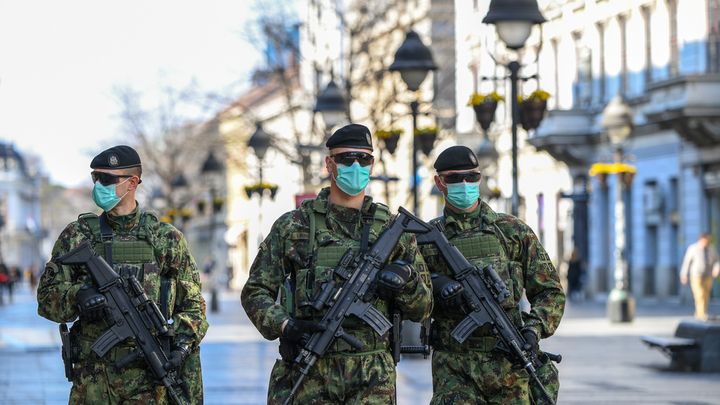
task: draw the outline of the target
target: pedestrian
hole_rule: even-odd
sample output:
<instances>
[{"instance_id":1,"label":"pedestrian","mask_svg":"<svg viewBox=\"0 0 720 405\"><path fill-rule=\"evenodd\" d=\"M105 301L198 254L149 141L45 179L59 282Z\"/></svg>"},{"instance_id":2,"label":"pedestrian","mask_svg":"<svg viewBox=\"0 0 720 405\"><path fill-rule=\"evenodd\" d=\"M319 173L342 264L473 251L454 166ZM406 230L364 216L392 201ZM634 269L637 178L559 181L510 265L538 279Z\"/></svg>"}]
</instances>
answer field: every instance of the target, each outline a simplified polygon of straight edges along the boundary
<instances>
[{"instance_id":1,"label":"pedestrian","mask_svg":"<svg viewBox=\"0 0 720 405\"><path fill-rule=\"evenodd\" d=\"M687 248L683 261L680 273L681 284L686 285L689 279L695 302L695 318L702 320L707 320L708 316L707 311L711 295L713 280L720 275L720 261L717 250L711 243L711 235L708 233L701 233L697 242L692 244Z\"/></svg>"},{"instance_id":2,"label":"pedestrian","mask_svg":"<svg viewBox=\"0 0 720 405\"><path fill-rule=\"evenodd\" d=\"M12 303L13 299L13 294L16 287L20 287L20 285L16 285L16 283L21 282L20 272L18 266L11 266L8 270L7 286L9 297L9 302Z\"/></svg>"},{"instance_id":3,"label":"pedestrian","mask_svg":"<svg viewBox=\"0 0 720 405\"><path fill-rule=\"evenodd\" d=\"M57 258L89 240L96 252L106 260L121 277L136 276L148 297L156 302L174 331L174 339L168 346L166 370L179 370L178 375L183 382L176 392L188 404L203 404L201 367L198 347L208 328L198 269L181 232L171 225L160 221L154 212L142 212L135 197L142 173L141 161L137 152L129 146L119 145L108 149L95 156L90 165L94 187L92 193L93 202L103 211L100 216L90 213L83 214L64 229L55 243L50 260L41 276L37 291L38 314L57 323L75 321L71 329L72 347L80 351L75 358L69 404L126 404L131 403L168 404L172 402L162 384L158 385L141 355L124 368L116 369L115 362L138 350L133 340L125 340L111 348L102 358L90 348L98 337L108 330L108 321L105 316L108 303L90 278L84 265L61 265Z\"/></svg>"},{"instance_id":4,"label":"pedestrian","mask_svg":"<svg viewBox=\"0 0 720 405\"><path fill-rule=\"evenodd\" d=\"M331 177L331 187L322 189L316 198L304 200L298 209L286 213L276 220L269 234L261 244L242 292L242 304L250 319L267 340L280 339L281 359L276 361L271 373L268 394L268 404L279 404L286 400L300 373L295 358L310 335L323 329L319 322L328 309L317 311L308 305L323 284L334 277L333 271L344 254L351 248L358 252L372 248L372 244L389 224L390 215L387 207L374 201L365 192L374 163L371 133L364 125L351 124L337 130L326 142L330 154L324 160ZM343 325L344 332L366 344L360 351L351 347L339 338L323 357L314 363L294 397L294 404L395 404L396 371L389 350L388 333L380 337L368 324L352 316ZM376 301L374 307L390 319L389 305L396 305L409 320L419 322L428 317L432 307L432 296L425 264L418 252L414 236L406 233L400 240L387 265L377 274L378 297L385 297ZM275 300L282 288L283 294L279 304ZM336 283L343 281L335 276Z\"/></svg>"},{"instance_id":5,"label":"pedestrian","mask_svg":"<svg viewBox=\"0 0 720 405\"><path fill-rule=\"evenodd\" d=\"M529 226L514 216L494 212L479 196L480 174L476 155L466 146L452 146L440 153L434 164L437 174L434 178L436 186L446 199L442 216L430 222L443 223L445 236L471 264L481 269L491 264L511 294L500 304L528 344L528 350L535 352L544 364L538 371L541 380L551 395L556 399L559 386L557 369L543 352L538 350L538 341L553 335L564 313L565 297L558 274L546 252ZM432 368L433 390L432 405L447 404L461 405L478 404L513 404L548 403L542 392L521 365L513 365L496 346L498 339L493 333L491 324L478 328L461 344L450 335L453 329L467 316L462 297L463 286L452 278L452 273L441 258L438 249L432 245L422 245L421 251L431 274L435 301L432 326L433 344ZM531 306L530 313L520 312L519 305L524 289Z\"/></svg>"},{"instance_id":6,"label":"pedestrian","mask_svg":"<svg viewBox=\"0 0 720 405\"><path fill-rule=\"evenodd\" d=\"M568 289L568 295L569 299L574 300L582 299L583 295L583 279L584 275L583 262L579 250L575 247L572 252L569 260L568 261L567 273Z\"/></svg>"},{"instance_id":7,"label":"pedestrian","mask_svg":"<svg viewBox=\"0 0 720 405\"><path fill-rule=\"evenodd\" d=\"M0 262L0 304L3 304L3 300L4 290L9 287L7 287L9 278L8 274L8 270L5 264Z\"/></svg>"}]
</instances>

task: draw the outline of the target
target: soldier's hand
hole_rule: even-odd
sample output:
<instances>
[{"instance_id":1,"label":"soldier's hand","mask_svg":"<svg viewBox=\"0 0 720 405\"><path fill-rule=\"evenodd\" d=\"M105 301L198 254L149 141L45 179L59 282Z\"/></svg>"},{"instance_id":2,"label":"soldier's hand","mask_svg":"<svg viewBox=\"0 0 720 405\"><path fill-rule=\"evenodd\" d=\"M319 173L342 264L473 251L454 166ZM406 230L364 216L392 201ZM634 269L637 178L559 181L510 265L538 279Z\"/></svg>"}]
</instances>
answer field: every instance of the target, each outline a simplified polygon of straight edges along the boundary
<instances>
[{"instance_id":1,"label":"soldier's hand","mask_svg":"<svg viewBox=\"0 0 720 405\"><path fill-rule=\"evenodd\" d=\"M312 333L323 331L327 328L318 322L301 320L289 320L282 331L283 336L292 342L304 346L311 337Z\"/></svg>"},{"instance_id":2,"label":"soldier's hand","mask_svg":"<svg viewBox=\"0 0 720 405\"><path fill-rule=\"evenodd\" d=\"M182 344L183 345L175 346L172 350L168 360L164 365L164 369L167 371L173 370L180 370L185 360L188 356L190 351L188 345Z\"/></svg>"},{"instance_id":3,"label":"soldier's hand","mask_svg":"<svg viewBox=\"0 0 720 405\"><path fill-rule=\"evenodd\" d=\"M376 286L376 293L380 299L389 301L394 299L401 295L412 274L412 267L407 263L403 261L396 261L387 265L377 274L375 282Z\"/></svg>"},{"instance_id":4,"label":"soldier's hand","mask_svg":"<svg viewBox=\"0 0 720 405\"><path fill-rule=\"evenodd\" d=\"M521 329L521 333L526 342L523 348L526 352L531 355L535 355L539 349L539 337L537 331L531 327Z\"/></svg>"},{"instance_id":5,"label":"soldier's hand","mask_svg":"<svg viewBox=\"0 0 720 405\"><path fill-rule=\"evenodd\" d=\"M433 290L433 294L440 308L445 309L462 309L462 297L464 289L461 283L446 276L436 273L431 276Z\"/></svg>"},{"instance_id":6,"label":"soldier's hand","mask_svg":"<svg viewBox=\"0 0 720 405\"><path fill-rule=\"evenodd\" d=\"M104 317L107 306L107 301L104 295L101 294L94 286L85 284L78 291L76 295L76 299L82 318L89 321L96 321L101 319Z\"/></svg>"}]
</instances>

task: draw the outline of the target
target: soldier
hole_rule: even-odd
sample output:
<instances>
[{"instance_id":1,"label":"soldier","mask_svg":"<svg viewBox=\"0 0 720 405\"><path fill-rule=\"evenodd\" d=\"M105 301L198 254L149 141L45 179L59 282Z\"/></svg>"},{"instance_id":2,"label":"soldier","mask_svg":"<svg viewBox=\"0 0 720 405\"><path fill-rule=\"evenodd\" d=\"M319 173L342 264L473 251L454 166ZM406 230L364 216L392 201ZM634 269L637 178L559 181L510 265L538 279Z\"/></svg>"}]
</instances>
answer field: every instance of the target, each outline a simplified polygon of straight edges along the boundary
<instances>
[{"instance_id":1,"label":"soldier","mask_svg":"<svg viewBox=\"0 0 720 405\"><path fill-rule=\"evenodd\" d=\"M37 292L38 314L54 322L74 322L71 329L72 345L76 350L69 404L118 404L123 403L172 404L163 385L158 385L143 358L138 358L122 369L116 369L115 362L134 352L136 347L133 340L120 342L101 358L91 350L91 344L109 328L104 317L107 301L93 284L84 266L69 266L58 263L57 258L88 240L121 277L135 276L143 287L148 298L156 301L174 330L174 339L163 344L169 359L164 368L178 370L184 387L176 393L189 404L203 404L203 397L199 345L208 329L198 270L182 233L170 224L160 222L155 213L140 211L135 195L142 172L141 161L136 151L129 146L119 145L103 151L92 160L93 202L104 211L100 216L90 213L83 214L65 228L54 245L51 259L41 277Z\"/></svg>"},{"instance_id":2,"label":"soldier","mask_svg":"<svg viewBox=\"0 0 720 405\"><path fill-rule=\"evenodd\" d=\"M496 213L479 198L479 184L481 176L476 157L468 147L454 146L442 151L434 164L437 174L433 180L445 197L443 216L433 220L444 222L446 238L454 244L470 263L481 268L491 264L509 290L510 295L501 305L533 350L544 364L539 373L549 392L556 398L559 385L556 368L538 348L538 340L553 335L564 312L565 297L557 273L546 252L530 228L520 220L510 215ZM451 273L433 245L422 245L421 251L431 273L435 302L433 313L434 354L432 359L433 389L432 405L447 404L459 405L478 404L516 404L545 403L546 399L524 369L513 366L495 346L498 340L490 331L490 325L479 328L461 344L451 337L451 332L466 315L463 311L462 285L451 278ZM519 304L524 289L532 307L530 314L520 313Z\"/></svg>"},{"instance_id":3,"label":"soldier","mask_svg":"<svg viewBox=\"0 0 720 405\"><path fill-rule=\"evenodd\" d=\"M312 333L323 330L319 322L327 310L317 311L309 306L322 284L330 279L340 259L350 247L357 252L367 251L387 225L390 217L387 207L364 195L374 163L373 150L370 131L362 125L350 124L336 131L326 142L330 154L325 160L327 170L331 175L331 186L322 190L316 198L305 200L298 209L285 213L274 224L270 233L260 246L242 293L242 304L250 319L267 340L280 339L280 358L271 373L267 404L280 404L287 398L300 373L295 360L302 345L306 343ZM366 344L361 351L353 348L339 338L324 357L315 362L294 397L294 404L392 404L395 400L394 392L396 375L393 360L389 352L388 333L380 337L369 325L355 317L350 317L344 322L343 330ZM389 318L389 305L396 305L408 319L418 322L428 317L432 307L432 298L426 266L418 251L414 236L405 233L389 260L394 263L384 267L376 276L378 300L373 306ZM276 297L284 285L281 302L276 304Z\"/></svg>"}]
</instances>

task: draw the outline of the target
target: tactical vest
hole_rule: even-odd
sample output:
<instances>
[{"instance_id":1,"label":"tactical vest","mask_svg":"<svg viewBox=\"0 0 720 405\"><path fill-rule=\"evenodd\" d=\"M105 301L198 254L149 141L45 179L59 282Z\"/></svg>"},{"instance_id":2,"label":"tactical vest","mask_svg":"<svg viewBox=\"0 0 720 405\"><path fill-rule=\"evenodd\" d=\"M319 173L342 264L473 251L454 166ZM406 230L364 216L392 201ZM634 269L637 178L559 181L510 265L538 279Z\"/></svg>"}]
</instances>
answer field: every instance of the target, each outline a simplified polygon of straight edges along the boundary
<instances>
[{"instance_id":1,"label":"tactical vest","mask_svg":"<svg viewBox=\"0 0 720 405\"><path fill-rule=\"evenodd\" d=\"M516 326L522 325L519 310L519 304L522 294L522 268L508 256L509 249L507 240L498 226L493 222L483 221L481 229L464 230L458 233L447 227L445 231L445 235L449 242L456 246L465 258L473 265L482 268L491 264L500 278L506 286L510 294L501 305ZM497 340L482 338L492 336L489 325L486 326L477 330L462 344L458 344L450 335L451 329L445 330L438 330L440 341L439 346L446 350L461 352L471 350L490 351ZM427 246L424 251L429 255L438 257L439 253L434 246ZM435 218L432 223L443 221L443 218ZM451 275L448 269L446 274ZM457 318L462 320L464 316Z\"/></svg>"},{"instance_id":2,"label":"tactical vest","mask_svg":"<svg viewBox=\"0 0 720 405\"><path fill-rule=\"evenodd\" d=\"M166 316L171 319L174 306L175 294L175 281L161 276L155 248L153 243L154 237L151 230L159 221L155 213L151 212L140 213L140 226L136 233L115 232L112 242L112 267L122 278L133 274L143 287L148 298L156 302ZM107 260L105 246L102 240L100 219L95 213L87 213L79 215L78 222L87 224L91 232L88 236L94 245L95 252ZM83 352L88 360L104 363L113 363L130 349L122 348L129 346L124 343L117 345L118 349L99 359L89 350L89 345L98 337L78 335L79 343ZM166 299L161 301L161 283L166 283Z\"/></svg>"},{"instance_id":3,"label":"tactical vest","mask_svg":"<svg viewBox=\"0 0 720 405\"><path fill-rule=\"evenodd\" d=\"M327 227L325 214L314 210L310 204L303 207L301 211L309 224L309 233L295 232L290 234L291 244L301 244L305 259L305 264L298 269L294 268L287 276L281 301L289 313L299 319L309 319L320 322L323 314L313 309L308 305L313 299L323 283L333 277L333 272L343 255L351 248L358 254L361 247L361 242L337 236ZM370 226L368 245L368 250L379 236L390 215L388 207L382 204L373 203L367 215L371 216L373 222ZM364 328L364 322L350 316L343 325L347 328ZM389 313L387 302L379 300L375 307L388 317ZM336 277L335 281L339 283L345 281ZM295 298L286 300L286 296Z\"/></svg>"}]
</instances>

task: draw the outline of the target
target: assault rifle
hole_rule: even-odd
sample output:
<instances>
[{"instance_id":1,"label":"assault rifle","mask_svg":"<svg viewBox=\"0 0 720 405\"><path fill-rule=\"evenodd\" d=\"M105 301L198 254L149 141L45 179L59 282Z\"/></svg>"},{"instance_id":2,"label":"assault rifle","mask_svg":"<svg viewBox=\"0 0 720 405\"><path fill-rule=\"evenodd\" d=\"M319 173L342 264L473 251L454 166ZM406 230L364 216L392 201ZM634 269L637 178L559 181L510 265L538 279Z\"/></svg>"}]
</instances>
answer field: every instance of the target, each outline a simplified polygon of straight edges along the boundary
<instances>
[{"instance_id":1,"label":"assault rifle","mask_svg":"<svg viewBox=\"0 0 720 405\"><path fill-rule=\"evenodd\" d=\"M323 357L329 347L339 338L347 342L351 347L360 350L364 347L364 343L343 331L342 324L351 315L357 316L369 325L381 336L388 332L392 325L384 315L373 307L371 300L375 294L374 281L378 272L384 267L403 233L423 233L431 231L432 227L401 208L402 213L397 215L392 224L382 232L370 250L352 260L354 253L353 249L347 251L333 273L346 281L338 286L333 280L326 282L313 300L312 307L317 310L329 307L321 322L325 327L324 331L314 333L296 359L297 363L301 364L300 375L284 404L289 404L304 378L317 359Z\"/></svg>"},{"instance_id":2,"label":"assault rifle","mask_svg":"<svg viewBox=\"0 0 720 405\"><path fill-rule=\"evenodd\" d=\"M456 247L448 241L442 231L442 224L438 223L431 231L417 236L417 245L428 244L434 244L456 280L462 284L464 290L463 295L464 309L468 316L459 323L451 332L451 336L461 343L476 329L487 324L492 325L492 331L499 339L495 348L501 351L508 357L510 361L525 368L538 385L551 404L556 404L538 378L537 370L543 363L538 359L537 355L524 349L526 341L507 315L500 305L510 294L505 285L491 266L486 266L482 270L470 264ZM558 363L562 360L562 356L544 352L550 359ZM404 212L402 206L399 211Z\"/></svg>"},{"instance_id":3,"label":"assault rifle","mask_svg":"<svg viewBox=\"0 0 720 405\"><path fill-rule=\"evenodd\" d=\"M164 366L168 359L157 340L157 336L169 336L172 331L154 301L148 299L141 285L135 277L121 278L105 260L91 249L89 241L86 241L66 254L58 258L58 262L65 265L86 265L93 282L98 289L106 298L109 310L105 319L111 327L91 345L91 349L101 358L115 345L127 339L134 339L138 347L137 351L117 361L116 366L121 369L139 357L144 358L156 379L161 381L176 404L183 405L172 386L181 384L174 370L165 370Z\"/></svg>"}]
</instances>

